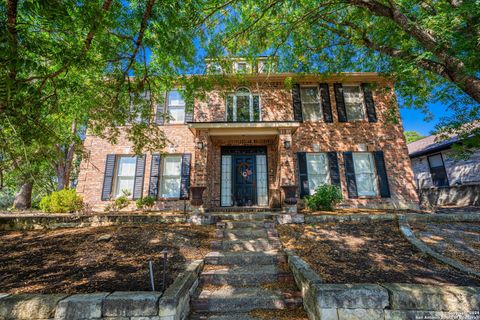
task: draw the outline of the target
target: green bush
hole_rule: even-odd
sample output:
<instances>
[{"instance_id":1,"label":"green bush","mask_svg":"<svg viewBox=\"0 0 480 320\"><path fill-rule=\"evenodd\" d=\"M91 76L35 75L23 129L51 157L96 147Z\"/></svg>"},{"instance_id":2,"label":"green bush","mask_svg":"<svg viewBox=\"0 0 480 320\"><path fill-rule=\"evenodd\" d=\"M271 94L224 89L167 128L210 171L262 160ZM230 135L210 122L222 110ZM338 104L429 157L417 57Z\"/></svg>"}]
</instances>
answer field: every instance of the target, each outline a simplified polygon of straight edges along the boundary
<instances>
[{"instance_id":1,"label":"green bush","mask_svg":"<svg viewBox=\"0 0 480 320\"><path fill-rule=\"evenodd\" d=\"M141 198L136 200L136 205L138 209L145 210L151 210L155 203L155 198L151 196L147 196L143 198Z\"/></svg>"},{"instance_id":2,"label":"green bush","mask_svg":"<svg viewBox=\"0 0 480 320\"><path fill-rule=\"evenodd\" d=\"M104 211L108 212L111 211L117 211L122 209L128 206L130 202L130 197L131 193L130 192L126 190L122 190L122 195L115 199L113 203L106 206L104 210Z\"/></svg>"},{"instance_id":3,"label":"green bush","mask_svg":"<svg viewBox=\"0 0 480 320\"><path fill-rule=\"evenodd\" d=\"M333 211L336 205L341 202L343 198L341 189L337 186L325 184L317 187L314 194L306 198L306 206L312 210L324 210Z\"/></svg>"},{"instance_id":4,"label":"green bush","mask_svg":"<svg viewBox=\"0 0 480 320\"><path fill-rule=\"evenodd\" d=\"M53 213L69 213L78 211L82 209L84 205L83 202L83 198L77 194L75 189L64 189L64 190L53 192L49 195L43 197L41 200L39 205L41 210L44 212Z\"/></svg>"}]
</instances>

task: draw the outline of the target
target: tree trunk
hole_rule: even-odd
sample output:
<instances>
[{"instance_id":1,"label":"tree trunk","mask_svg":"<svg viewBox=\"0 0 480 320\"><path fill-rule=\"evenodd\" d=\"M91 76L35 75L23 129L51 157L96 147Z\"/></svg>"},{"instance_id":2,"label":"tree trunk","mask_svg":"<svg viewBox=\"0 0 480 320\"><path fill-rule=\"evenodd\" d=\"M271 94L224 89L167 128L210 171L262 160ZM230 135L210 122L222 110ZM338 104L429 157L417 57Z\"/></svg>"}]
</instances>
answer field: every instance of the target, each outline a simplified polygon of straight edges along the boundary
<instances>
[{"instance_id":1,"label":"tree trunk","mask_svg":"<svg viewBox=\"0 0 480 320\"><path fill-rule=\"evenodd\" d=\"M25 181L20 187L20 189L16 195L15 196L14 204L13 204L15 209L20 210L25 210L31 208L32 192L33 186L33 182L29 181Z\"/></svg>"}]
</instances>

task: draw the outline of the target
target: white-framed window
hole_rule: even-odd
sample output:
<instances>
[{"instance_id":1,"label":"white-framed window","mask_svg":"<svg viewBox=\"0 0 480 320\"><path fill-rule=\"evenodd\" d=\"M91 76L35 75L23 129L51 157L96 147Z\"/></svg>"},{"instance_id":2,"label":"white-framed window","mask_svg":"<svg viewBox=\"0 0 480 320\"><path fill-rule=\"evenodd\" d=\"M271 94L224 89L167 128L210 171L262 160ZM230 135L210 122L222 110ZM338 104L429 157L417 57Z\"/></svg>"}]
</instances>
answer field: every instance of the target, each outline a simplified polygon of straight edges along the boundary
<instances>
[{"instance_id":1,"label":"white-framed window","mask_svg":"<svg viewBox=\"0 0 480 320\"><path fill-rule=\"evenodd\" d=\"M249 70L248 69L249 66L247 62L239 61L241 62L235 62L234 64L235 72L240 73L245 73Z\"/></svg>"},{"instance_id":2,"label":"white-framed window","mask_svg":"<svg viewBox=\"0 0 480 320\"><path fill-rule=\"evenodd\" d=\"M217 62L211 62L208 66L208 73L211 74L221 74L223 73L223 69L221 65Z\"/></svg>"},{"instance_id":3,"label":"white-framed window","mask_svg":"<svg viewBox=\"0 0 480 320\"><path fill-rule=\"evenodd\" d=\"M358 85L344 85L343 90L345 105L347 116L348 121L363 120L366 118L363 92L362 88Z\"/></svg>"},{"instance_id":4,"label":"white-framed window","mask_svg":"<svg viewBox=\"0 0 480 320\"><path fill-rule=\"evenodd\" d=\"M360 196L376 196L378 192L376 173L374 160L372 153L366 153L354 152L353 157L355 176L357 188L357 194Z\"/></svg>"},{"instance_id":5,"label":"white-framed window","mask_svg":"<svg viewBox=\"0 0 480 320\"><path fill-rule=\"evenodd\" d=\"M167 107L169 117L169 123L185 123L185 101L182 92L179 90L173 90L168 92Z\"/></svg>"},{"instance_id":6,"label":"white-framed window","mask_svg":"<svg viewBox=\"0 0 480 320\"><path fill-rule=\"evenodd\" d=\"M321 185L330 183L330 177L329 172L328 161L326 153L306 153L307 170L308 176L309 190L310 194L314 194L316 188Z\"/></svg>"},{"instance_id":7,"label":"white-framed window","mask_svg":"<svg viewBox=\"0 0 480 320\"><path fill-rule=\"evenodd\" d=\"M249 89L245 88L240 88L233 94L229 94L226 98L226 120L236 122L244 122L261 121L261 115L260 96L256 94L252 94Z\"/></svg>"},{"instance_id":8,"label":"white-framed window","mask_svg":"<svg viewBox=\"0 0 480 320\"><path fill-rule=\"evenodd\" d=\"M145 92L138 94L130 93L130 110L129 110L131 122L134 123L140 123L148 119L147 113L151 113L145 111L152 111L150 110L145 110L145 108L151 108L151 97L150 92Z\"/></svg>"},{"instance_id":9,"label":"white-framed window","mask_svg":"<svg viewBox=\"0 0 480 320\"><path fill-rule=\"evenodd\" d=\"M161 178L160 197L163 198L180 198L181 176L182 155L168 155L162 158L162 173Z\"/></svg>"},{"instance_id":10,"label":"white-framed window","mask_svg":"<svg viewBox=\"0 0 480 320\"><path fill-rule=\"evenodd\" d=\"M320 92L318 86L302 86L300 89L300 94L301 98L302 106L303 119L309 121L317 121L322 119L321 101Z\"/></svg>"},{"instance_id":11,"label":"white-framed window","mask_svg":"<svg viewBox=\"0 0 480 320\"><path fill-rule=\"evenodd\" d=\"M115 199L127 193L132 197L134 186L135 175L136 165L136 157L132 156L117 156L116 162L115 185L114 193L113 194Z\"/></svg>"}]
</instances>

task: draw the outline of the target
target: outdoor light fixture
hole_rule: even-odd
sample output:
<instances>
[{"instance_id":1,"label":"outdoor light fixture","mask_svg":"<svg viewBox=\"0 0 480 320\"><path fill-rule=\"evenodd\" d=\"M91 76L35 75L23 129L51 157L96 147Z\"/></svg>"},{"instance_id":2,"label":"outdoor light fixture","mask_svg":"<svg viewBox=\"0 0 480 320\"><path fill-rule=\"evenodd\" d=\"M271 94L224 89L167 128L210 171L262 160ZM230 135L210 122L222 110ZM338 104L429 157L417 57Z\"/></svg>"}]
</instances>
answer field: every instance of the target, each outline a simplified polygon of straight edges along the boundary
<instances>
[{"instance_id":1,"label":"outdoor light fixture","mask_svg":"<svg viewBox=\"0 0 480 320\"><path fill-rule=\"evenodd\" d=\"M285 149L290 149L291 145L291 142L287 140L285 142L284 140L284 145Z\"/></svg>"},{"instance_id":2,"label":"outdoor light fixture","mask_svg":"<svg viewBox=\"0 0 480 320\"><path fill-rule=\"evenodd\" d=\"M197 148L201 150L204 148L204 145L202 141L198 141L197 144Z\"/></svg>"}]
</instances>

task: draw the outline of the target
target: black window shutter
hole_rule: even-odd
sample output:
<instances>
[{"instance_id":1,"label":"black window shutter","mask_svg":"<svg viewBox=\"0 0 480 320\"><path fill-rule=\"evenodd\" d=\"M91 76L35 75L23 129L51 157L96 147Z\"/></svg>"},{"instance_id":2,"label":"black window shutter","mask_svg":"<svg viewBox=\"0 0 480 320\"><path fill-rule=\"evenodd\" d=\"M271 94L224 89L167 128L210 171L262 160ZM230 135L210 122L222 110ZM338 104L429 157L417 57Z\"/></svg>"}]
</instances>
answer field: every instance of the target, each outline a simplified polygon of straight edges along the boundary
<instances>
[{"instance_id":1,"label":"black window shutter","mask_svg":"<svg viewBox=\"0 0 480 320\"><path fill-rule=\"evenodd\" d=\"M329 169L331 183L336 186L341 187L340 176L339 170L337 153L335 152L329 152L327 153Z\"/></svg>"},{"instance_id":2,"label":"black window shutter","mask_svg":"<svg viewBox=\"0 0 480 320\"><path fill-rule=\"evenodd\" d=\"M180 195L180 199L187 199L189 198L190 178L191 156L191 154L183 154L182 157L181 178Z\"/></svg>"},{"instance_id":3,"label":"black window shutter","mask_svg":"<svg viewBox=\"0 0 480 320\"><path fill-rule=\"evenodd\" d=\"M307 164L306 157L306 153L304 152L298 152L297 155L298 169L299 173L300 193L300 197L302 198L310 194L308 180Z\"/></svg>"},{"instance_id":4,"label":"black window shutter","mask_svg":"<svg viewBox=\"0 0 480 320\"><path fill-rule=\"evenodd\" d=\"M353 158L353 156L352 152L344 152L343 155L345 168L347 185L348 194L349 198L356 198L358 197L356 181L355 174Z\"/></svg>"},{"instance_id":5,"label":"black window shutter","mask_svg":"<svg viewBox=\"0 0 480 320\"><path fill-rule=\"evenodd\" d=\"M377 118L373 97L372 92L370 88L370 84L366 83L362 83L361 87L362 87L364 97L364 101L366 106L368 121L371 122L377 122Z\"/></svg>"},{"instance_id":6,"label":"black window shutter","mask_svg":"<svg viewBox=\"0 0 480 320\"><path fill-rule=\"evenodd\" d=\"M164 97L163 102L159 103L157 103L156 115L155 122L158 125L162 125L165 123L165 119L167 100L168 98L167 93L164 93Z\"/></svg>"},{"instance_id":7,"label":"black window shutter","mask_svg":"<svg viewBox=\"0 0 480 320\"><path fill-rule=\"evenodd\" d=\"M332 113L331 104L329 92L329 87L327 83L322 83L320 84L319 84L321 100L322 105L322 109L324 120L325 122L329 123L333 122L333 118Z\"/></svg>"},{"instance_id":8,"label":"black window shutter","mask_svg":"<svg viewBox=\"0 0 480 320\"><path fill-rule=\"evenodd\" d=\"M294 84L292 90L293 107L294 115L294 120L297 121L303 121L302 109L300 93L300 85L298 84Z\"/></svg>"},{"instance_id":9,"label":"black window shutter","mask_svg":"<svg viewBox=\"0 0 480 320\"><path fill-rule=\"evenodd\" d=\"M189 122L193 122L194 104L194 100L193 98L189 98L184 102L186 102L185 109L185 123Z\"/></svg>"},{"instance_id":10,"label":"black window shutter","mask_svg":"<svg viewBox=\"0 0 480 320\"><path fill-rule=\"evenodd\" d=\"M114 176L115 162L116 156L113 154L108 154L106 158L106 162L104 174L103 189L102 187L101 199L102 201L106 201L110 200L112 190L113 176Z\"/></svg>"},{"instance_id":11,"label":"black window shutter","mask_svg":"<svg viewBox=\"0 0 480 320\"><path fill-rule=\"evenodd\" d=\"M145 167L145 163L146 155L136 156L136 165L134 183L133 194L132 199L137 199L142 198L143 194L144 175Z\"/></svg>"},{"instance_id":12,"label":"black window shutter","mask_svg":"<svg viewBox=\"0 0 480 320\"><path fill-rule=\"evenodd\" d=\"M373 153L378 177L379 188L380 194L382 198L386 198L390 197L390 192L388 180L384 158L384 154L383 151L377 151Z\"/></svg>"},{"instance_id":13,"label":"black window shutter","mask_svg":"<svg viewBox=\"0 0 480 320\"><path fill-rule=\"evenodd\" d=\"M153 154L152 156L150 173L149 188L149 196L156 198L157 198L158 195L159 179L160 170L161 156L160 154Z\"/></svg>"},{"instance_id":14,"label":"black window shutter","mask_svg":"<svg viewBox=\"0 0 480 320\"><path fill-rule=\"evenodd\" d=\"M342 83L335 83L334 86L336 104L338 117L338 121L341 122L347 122L347 116L344 98Z\"/></svg>"}]
</instances>

